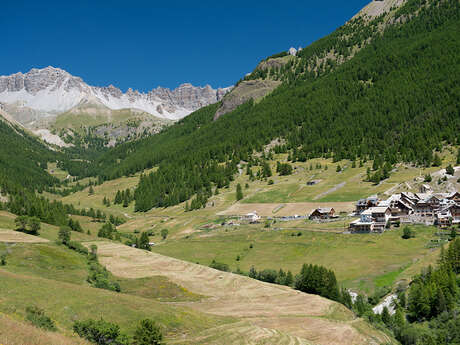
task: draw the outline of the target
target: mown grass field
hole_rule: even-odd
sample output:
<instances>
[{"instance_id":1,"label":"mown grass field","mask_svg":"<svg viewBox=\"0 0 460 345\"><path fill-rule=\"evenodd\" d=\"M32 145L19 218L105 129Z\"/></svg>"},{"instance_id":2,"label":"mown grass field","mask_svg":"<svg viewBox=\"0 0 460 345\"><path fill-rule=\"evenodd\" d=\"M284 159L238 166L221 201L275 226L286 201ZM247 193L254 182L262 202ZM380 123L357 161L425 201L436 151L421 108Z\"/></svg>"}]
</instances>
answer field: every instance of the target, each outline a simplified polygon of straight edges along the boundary
<instances>
[{"instance_id":1,"label":"mown grass field","mask_svg":"<svg viewBox=\"0 0 460 345\"><path fill-rule=\"evenodd\" d=\"M427 243L433 238L434 228L419 226L413 228L417 234L415 238L403 241L401 229L389 231L383 234L370 234L359 235L341 234L324 231L307 231L310 225L306 224L302 229L299 224L291 230L267 230L260 227L244 226L237 228L213 230L193 235L188 238L177 239L161 243L153 248L155 252L189 261L208 265L214 260L228 264L233 271L239 268L247 272L252 265L258 269L285 269L297 274L304 263L320 264L334 270L339 280L344 286L369 292L380 286L391 285L414 264L431 256L432 250L426 248ZM334 223L327 224L332 227Z\"/></svg>"}]
</instances>

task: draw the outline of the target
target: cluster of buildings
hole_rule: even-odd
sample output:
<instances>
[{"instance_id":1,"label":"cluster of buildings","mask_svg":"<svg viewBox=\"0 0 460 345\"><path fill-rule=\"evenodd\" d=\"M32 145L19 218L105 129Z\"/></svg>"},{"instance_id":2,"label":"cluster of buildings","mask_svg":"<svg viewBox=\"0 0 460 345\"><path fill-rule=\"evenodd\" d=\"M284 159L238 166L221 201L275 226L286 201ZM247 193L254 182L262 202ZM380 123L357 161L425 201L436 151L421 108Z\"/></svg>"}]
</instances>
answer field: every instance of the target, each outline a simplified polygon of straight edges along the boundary
<instances>
[{"instance_id":1,"label":"cluster of buildings","mask_svg":"<svg viewBox=\"0 0 460 345\"><path fill-rule=\"evenodd\" d=\"M375 195L369 197L358 201L355 206L354 216L360 216L349 224L349 230L353 233L371 233L376 232L381 233L393 225L408 224L417 224L436 225L442 228L446 228L455 224L460 224L460 192L446 193L433 193L429 186L421 187L421 193L404 192L391 195L388 199L384 200ZM339 217L333 207L322 207L314 210L307 216L300 216L296 215L288 217L281 217L275 219L284 221L308 218L315 221L331 221ZM239 220L245 222L252 224L258 223L263 219L255 211L239 217Z\"/></svg>"},{"instance_id":2,"label":"cluster of buildings","mask_svg":"<svg viewBox=\"0 0 460 345\"><path fill-rule=\"evenodd\" d=\"M431 225L437 225L441 227L446 227L460 223L460 192L448 193L441 193L435 194L428 190L424 193L417 193L405 192L391 195L387 200L381 200L376 196L372 196L368 198L359 200L356 204L355 215L359 215L360 218L350 223L349 227L351 232L382 232L393 224L410 223L415 223Z\"/></svg>"}]
</instances>

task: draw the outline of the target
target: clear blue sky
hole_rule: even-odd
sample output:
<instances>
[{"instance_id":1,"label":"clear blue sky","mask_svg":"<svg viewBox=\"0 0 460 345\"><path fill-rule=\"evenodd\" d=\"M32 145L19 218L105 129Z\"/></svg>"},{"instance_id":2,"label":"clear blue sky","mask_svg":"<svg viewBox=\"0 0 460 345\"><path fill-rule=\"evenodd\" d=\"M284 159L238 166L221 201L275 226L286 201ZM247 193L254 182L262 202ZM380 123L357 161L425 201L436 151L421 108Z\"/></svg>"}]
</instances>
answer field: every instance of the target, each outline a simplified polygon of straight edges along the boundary
<instances>
[{"instance_id":1,"label":"clear blue sky","mask_svg":"<svg viewBox=\"0 0 460 345\"><path fill-rule=\"evenodd\" d=\"M345 22L371 0L287 1L238 1L180 1L170 0L162 1L122 0L102 1L96 0L60 1L42 0L2 0L0 13L1 35L0 75L27 71L34 67L42 68L50 65L62 68L74 75L82 77L89 84L99 86L114 85L124 90L131 87L145 92L159 85L173 88L184 82L190 82L196 85L209 84L214 87L228 86L253 69L261 59L294 46L305 46L327 34Z\"/></svg>"}]
</instances>

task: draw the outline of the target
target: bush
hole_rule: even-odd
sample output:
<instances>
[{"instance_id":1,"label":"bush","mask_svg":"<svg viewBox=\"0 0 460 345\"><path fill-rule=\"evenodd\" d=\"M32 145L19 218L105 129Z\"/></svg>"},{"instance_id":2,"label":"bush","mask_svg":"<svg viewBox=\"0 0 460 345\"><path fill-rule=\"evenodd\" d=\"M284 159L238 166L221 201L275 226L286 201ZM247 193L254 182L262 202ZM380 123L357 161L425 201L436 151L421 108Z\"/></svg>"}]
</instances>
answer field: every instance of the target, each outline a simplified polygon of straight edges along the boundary
<instances>
[{"instance_id":1,"label":"bush","mask_svg":"<svg viewBox=\"0 0 460 345\"><path fill-rule=\"evenodd\" d=\"M268 185L273 185L274 183L275 182L271 179L269 180L268 181Z\"/></svg>"},{"instance_id":2,"label":"bush","mask_svg":"<svg viewBox=\"0 0 460 345\"><path fill-rule=\"evenodd\" d=\"M115 281L111 281L110 275L106 268L101 265L96 261L91 261L89 264L89 274L87 280L93 287L113 291L120 292L121 290L119 283Z\"/></svg>"},{"instance_id":3,"label":"bush","mask_svg":"<svg viewBox=\"0 0 460 345\"><path fill-rule=\"evenodd\" d=\"M91 319L84 321L78 321L74 323L73 328L74 332L78 334L81 337L89 341L98 345L129 345L129 340L127 336L121 333L118 325L105 321L101 318L100 320L96 321Z\"/></svg>"},{"instance_id":4,"label":"bush","mask_svg":"<svg viewBox=\"0 0 460 345\"><path fill-rule=\"evenodd\" d=\"M39 235L39 231L41 228L41 224L39 219L35 217L21 216L20 216L15 219L15 223L17 227L16 231L24 232L31 235L35 235L35 236Z\"/></svg>"},{"instance_id":5,"label":"bush","mask_svg":"<svg viewBox=\"0 0 460 345\"><path fill-rule=\"evenodd\" d=\"M403 229L403 233L402 238L405 239L409 239L413 237L415 237L415 236L412 230L407 226L406 225Z\"/></svg>"},{"instance_id":6,"label":"bush","mask_svg":"<svg viewBox=\"0 0 460 345\"><path fill-rule=\"evenodd\" d=\"M27 307L26 310L26 320L33 324L34 326L50 331L55 331L57 330L56 326L54 322L50 317L46 316L43 310L37 307L33 306L31 307Z\"/></svg>"},{"instance_id":7,"label":"bush","mask_svg":"<svg viewBox=\"0 0 460 345\"><path fill-rule=\"evenodd\" d=\"M69 249L74 250L81 254L88 255L88 249L79 242L73 241L69 241L71 242L66 243L66 245Z\"/></svg>"},{"instance_id":8,"label":"bush","mask_svg":"<svg viewBox=\"0 0 460 345\"><path fill-rule=\"evenodd\" d=\"M162 341L163 337L160 329L155 322L149 319L143 319L139 324L135 332L134 337L134 345L162 345L163 343Z\"/></svg>"},{"instance_id":9,"label":"bush","mask_svg":"<svg viewBox=\"0 0 460 345\"><path fill-rule=\"evenodd\" d=\"M213 260L209 266L210 267L221 271L228 272L230 271L230 269L228 265L224 263L220 263L214 260Z\"/></svg>"}]
</instances>

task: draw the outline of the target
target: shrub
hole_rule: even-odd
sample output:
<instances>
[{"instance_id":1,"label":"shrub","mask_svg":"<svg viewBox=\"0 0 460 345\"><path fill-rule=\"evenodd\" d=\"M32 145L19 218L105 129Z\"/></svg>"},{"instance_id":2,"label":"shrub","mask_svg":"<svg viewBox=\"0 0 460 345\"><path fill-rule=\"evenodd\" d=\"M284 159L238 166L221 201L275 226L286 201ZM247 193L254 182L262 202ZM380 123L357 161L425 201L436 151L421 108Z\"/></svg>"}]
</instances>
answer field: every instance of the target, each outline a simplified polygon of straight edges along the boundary
<instances>
[{"instance_id":1,"label":"shrub","mask_svg":"<svg viewBox=\"0 0 460 345\"><path fill-rule=\"evenodd\" d=\"M107 322L101 318L100 320L96 321L91 319L83 321L78 321L74 323L73 328L74 332L78 334L81 337L89 341L98 345L129 345L129 341L126 335L122 334L120 330L119 326L113 323Z\"/></svg>"},{"instance_id":2,"label":"shrub","mask_svg":"<svg viewBox=\"0 0 460 345\"><path fill-rule=\"evenodd\" d=\"M106 268L101 265L95 261L91 261L89 264L89 274L87 280L93 287L113 291L120 292L121 290L119 283L115 281L111 281L110 275Z\"/></svg>"},{"instance_id":3,"label":"shrub","mask_svg":"<svg viewBox=\"0 0 460 345\"><path fill-rule=\"evenodd\" d=\"M411 239L409 238L415 237L413 231L407 226L406 225L403 229L403 233L402 238L405 239Z\"/></svg>"},{"instance_id":4,"label":"shrub","mask_svg":"<svg viewBox=\"0 0 460 345\"><path fill-rule=\"evenodd\" d=\"M88 249L79 242L73 241L69 241L71 242L66 243L66 245L69 249L74 250L81 254L88 255Z\"/></svg>"},{"instance_id":5,"label":"shrub","mask_svg":"<svg viewBox=\"0 0 460 345\"><path fill-rule=\"evenodd\" d=\"M139 324L135 332L134 337L134 345L162 345L163 343L162 341L163 337L160 329L155 322L149 319L143 319Z\"/></svg>"},{"instance_id":6,"label":"shrub","mask_svg":"<svg viewBox=\"0 0 460 345\"><path fill-rule=\"evenodd\" d=\"M26 320L28 321L36 327L45 329L49 331L56 331L57 329L53 320L45 314L43 310L37 307L33 306L26 308Z\"/></svg>"},{"instance_id":7,"label":"shrub","mask_svg":"<svg viewBox=\"0 0 460 345\"><path fill-rule=\"evenodd\" d=\"M227 272L231 271L230 270L228 265L224 263L220 263L214 260L213 260L209 266L209 267L222 271Z\"/></svg>"}]
</instances>

